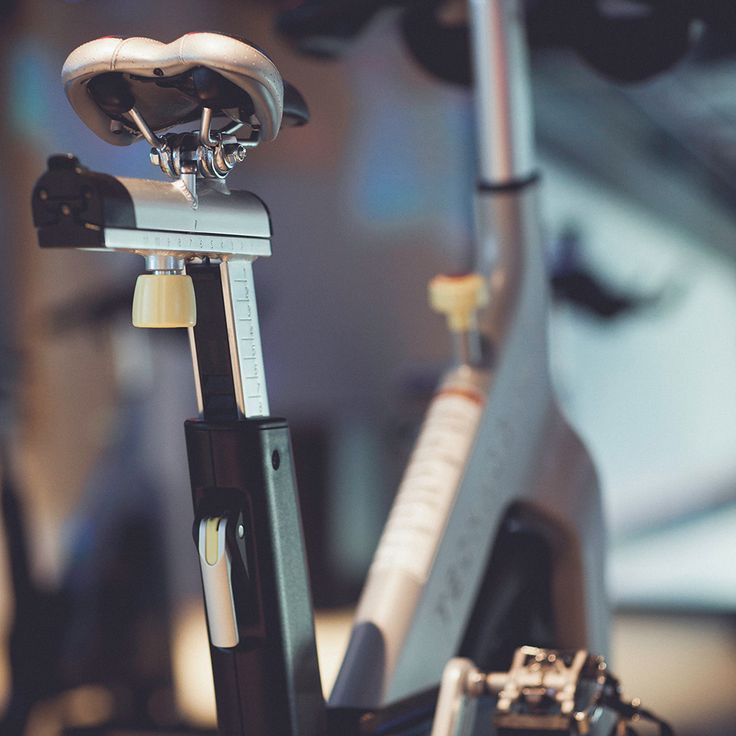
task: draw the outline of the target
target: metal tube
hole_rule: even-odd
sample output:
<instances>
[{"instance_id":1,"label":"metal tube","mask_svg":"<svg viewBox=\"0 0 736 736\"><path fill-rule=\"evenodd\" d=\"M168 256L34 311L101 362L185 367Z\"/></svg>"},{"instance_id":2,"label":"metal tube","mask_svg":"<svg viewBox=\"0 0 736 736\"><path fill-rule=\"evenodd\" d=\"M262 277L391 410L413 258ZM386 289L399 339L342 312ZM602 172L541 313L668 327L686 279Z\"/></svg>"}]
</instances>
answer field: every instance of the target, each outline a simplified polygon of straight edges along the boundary
<instances>
[{"instance_id":1,"label":"metal tube","mask_svg":"<svg viewBox=\"0 0 736 736\"><path fill-rule=\"evenodd\" d=\"M202 110L199 137L200 143L208 148L213 148L217 145L218 141L211 136L211 127L213 115L213 109L208 107L203 107Z\"/></svg>"},{"instance_id":2,"label":"metal tube","mask_svg":"<svg viewBox=\"0 0 736 736\"><path fill-rule=\"evenodd\" d=\"M523 4L517 0L469 0L475 91L480 182L496 186L522 181L533 175L535 168L532 110L526 44L524 32Z\"/></svg>"},{"instance_id":3,"label":"metal tube","mask_svg":"<svg viewBox=\"0 0 736 736\"><path fill-rule=\"evenodd\" d=\"M158 148L162 145L162 141L158 137L151 129L138 110L133 106L128 112L128 114L138 128L141 134L152 148Z\"/></svg>"},{"instance_id":4,"label":"metal tube","mask_svg":"<svg viewBox=\"0 0 736 736\"><path fill-rule=\"evenodd\" d=\"M456 361L460 365L466 365L476 367L482 366L483 360L482 348L480 336L477 327L463 332L453 333L453 351Z\"/></svg>"},{"instance_id":5,"label":"metal tube","mask_svg":"<svg viewBox=\"0 0 736 736\"><path fill-rule=\"evenodd\" d=\"M153 253L144 255L145 263L145 270L152 273L171 273L180 274L185 272L186 265L184 257L161 253Z\"/></svg>"}]
</instances>

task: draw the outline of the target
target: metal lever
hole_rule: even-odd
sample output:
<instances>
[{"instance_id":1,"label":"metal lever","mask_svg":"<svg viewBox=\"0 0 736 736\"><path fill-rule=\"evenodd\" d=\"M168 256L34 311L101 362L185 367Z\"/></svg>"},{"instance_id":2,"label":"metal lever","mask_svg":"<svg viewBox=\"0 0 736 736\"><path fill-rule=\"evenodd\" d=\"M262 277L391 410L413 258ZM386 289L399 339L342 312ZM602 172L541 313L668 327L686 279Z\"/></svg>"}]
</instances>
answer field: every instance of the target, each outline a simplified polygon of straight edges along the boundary
<instances>
[{"instance_id":1,"label":"metal lever","mask_svg":"<svg viewBox=\"0 0 736 736\"><path fill-rule=\"evenodd\" d=\"M199 524L198 548L210 635L212 645L219 648L235 648L239 642L239 635L232 579L232 565L231 552L228 547L227 538L228 524L233 522L226 517L215 516L202 519Z\"/></svg>"}]
</instances>

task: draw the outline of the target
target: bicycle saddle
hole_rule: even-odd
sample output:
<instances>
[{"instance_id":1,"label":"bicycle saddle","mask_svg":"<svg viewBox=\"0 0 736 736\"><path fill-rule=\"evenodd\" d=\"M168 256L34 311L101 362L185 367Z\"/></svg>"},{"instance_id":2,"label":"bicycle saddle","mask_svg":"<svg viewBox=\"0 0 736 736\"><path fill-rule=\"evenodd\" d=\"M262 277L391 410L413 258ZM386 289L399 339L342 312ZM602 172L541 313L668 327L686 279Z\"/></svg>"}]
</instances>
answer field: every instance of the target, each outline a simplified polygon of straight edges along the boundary
<instances>
[{"instance_id":1,"label":"bicycle saddle","mask_svg":"<svg viewBox=\"0 0 736 736\"><path fill-rule=\"evenodd\" d=\"M169 43L138 37L131 38L105 37L83 44L70 54L63 67L62 78L69 101L83 122L101 138L114 145L129 145L142 137L129 113L134 108L154 133L199 118L203 108L210 108L214 116L226 117L231 125L248 124L258 127L260 141L275 139L280 128L284 111L284 85L277 69L269 57L255 46L237 38L216 33L199 32L187 34ZM287 103L288 123L305 123L307 118L306 107L298 92L290 87Z\"/></svg>"}]
</instances>

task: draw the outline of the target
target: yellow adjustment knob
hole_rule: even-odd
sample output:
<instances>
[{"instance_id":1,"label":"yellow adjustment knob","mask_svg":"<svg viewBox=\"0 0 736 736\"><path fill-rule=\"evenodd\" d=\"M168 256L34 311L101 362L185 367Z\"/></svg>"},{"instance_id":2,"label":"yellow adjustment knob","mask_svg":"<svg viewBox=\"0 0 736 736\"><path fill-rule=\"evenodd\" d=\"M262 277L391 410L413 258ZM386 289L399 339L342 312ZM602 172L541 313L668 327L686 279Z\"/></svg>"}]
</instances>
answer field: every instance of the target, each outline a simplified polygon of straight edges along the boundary
<instances>
[{"instance_id":1,"label":"yellow adjustment knob","mask_svg":"<svg viewBox=\"0 0 736 736\"><path fill-rule=\"evenodd\" d=\"M175 274L145 274L138 277L134 295L132 311L133 326L145 328L168 328L191 327L196 324L196 304L193 284L190 276Z\"/></svg>"},{"instance_id":2,"label":"yellow adjustment knob","mask_svg":"<svg viewBox=\"0 0 736 736\"><path fill-rule=\"evenodd\" d=\"M452 332L466 332L476 327L476 311L487 304L488 299L487 282L479 273L473 273L460 276L438 275L429 282L429 298L430 304L435 311L446 315L449 327Z\"/></svg>"}]
</instances>

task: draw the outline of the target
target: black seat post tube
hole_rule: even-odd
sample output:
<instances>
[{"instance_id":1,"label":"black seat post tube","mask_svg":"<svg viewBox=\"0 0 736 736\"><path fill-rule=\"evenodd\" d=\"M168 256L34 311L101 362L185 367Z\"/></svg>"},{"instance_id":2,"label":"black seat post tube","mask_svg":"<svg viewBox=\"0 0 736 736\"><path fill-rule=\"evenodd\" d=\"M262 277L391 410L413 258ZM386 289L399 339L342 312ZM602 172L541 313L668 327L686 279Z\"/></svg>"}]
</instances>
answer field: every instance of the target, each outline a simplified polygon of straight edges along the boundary
<instances>
[{"instance_id":1,"label":"black seat post tube","mask_svg":"<svg viewBox=\"0 0 736 736\"><path fill-rule=\"evenodd\" d=\"M323 705L316 654L312 609L288 427L284 420L270 417L262 357L251 261L234 257L221 263L190 264L187 270L193 281L197 306L197 324L190 331L200 417L186 422L185 429L195 515L194 532L201 567L216 697L219 732L225 736L317 736L322 733Z\"/></svg>"}]
</instances>

